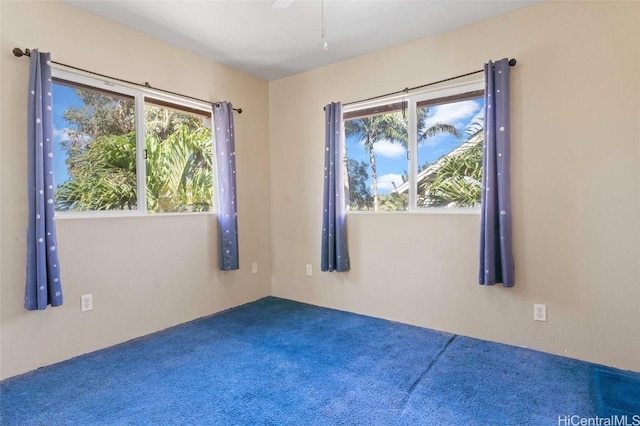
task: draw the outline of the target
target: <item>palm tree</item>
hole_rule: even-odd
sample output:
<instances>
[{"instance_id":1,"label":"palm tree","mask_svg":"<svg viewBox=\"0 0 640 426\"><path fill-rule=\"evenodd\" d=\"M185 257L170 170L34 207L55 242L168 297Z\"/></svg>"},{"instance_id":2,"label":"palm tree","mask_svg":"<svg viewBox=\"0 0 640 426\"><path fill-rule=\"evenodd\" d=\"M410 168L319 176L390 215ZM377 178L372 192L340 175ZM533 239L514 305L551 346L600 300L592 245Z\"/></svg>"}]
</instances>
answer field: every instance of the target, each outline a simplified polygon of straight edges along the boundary
<instances>
[{"instance_id":1,"label":"palm tree","mask_svg":"<svg viewBox=\"0 0 640 426\"><path fill-rule=\"evenodd\" d=\"M153 133L147 133L145 144L147 153L147 182L146 187L147 209L151 212L210 211L213 200L213 177L211 131L207 128L193 130L184 124L162 141ZM87 147L67 160L75 165L75 172L68 180L59 186L56 192L56 207L60 210L129 210L137 208L135 133L123 136L109 135L100 137L91 142Z\"/></svg>"},{"instance_id":2,"label":"palm tree","mask_svg":"<svg viewBox=\"0 0 640 426\"><path fill-rule=\"evenodd\" d=\"M432 177L428 177L419 183L419 193L424 194L419 197L419 203L427 207L471 207L479 204L481 199L482 162L484 133L482 123L478 121L471 124L465 132L470 136L465 143L448 155L442 158L432 166L435 170Z\"/></svg>"},{"instance_id":3,"label":"palm tree","mask_svg":"<svg viewBox=\"0 0 640 426\"><path fill-rule=\"evenodd\" d=\"M482 144L483 140L481 136L469 140L467 148L459 153L444 158L438 168L434 179L425 180L419 184L419 193L425 194L420 198L421 204L429 207L470 207L480 204L481 195L482 163Z\"/></svg>"},{"instance_id":4,"label":"palm tree","mask_svg":"<svg viewBox=\"0 0 640 426\"><path fill-rule=\"evenodd\" d=\"M131 210L137 208L136 169L136 152L135 132L124 135L110 135L100 136L68 157L67 162L69 169L73 170L71 177L57 188L55 198L57 210Z\"/></svg>"},{"instance_id":5,"label":"palm tree","mask_svg":"<svg viewBox=\"0 0 640 426\"><path fill-rule=\"evenodd\" d=\"M374 147L375 143L385 140L394 143L400 143L407 149L408 135L405 115L399 111L390 113L349 120L345 122L345 137L357 137L359 142L364 142L364 147L369 156L372 184L373 210L377 211L379 207L379 200L377 184L377 171ZM429 107L419 107L416 112L417 118L417 124L418 140L426 139L441 134L448 134L460 139L461 133L454 125L442 122L426 125L429 114Z\"/></svg>"},{"instance_id":6,"label":"palm tree","mask_svg":"<svg viewBox=\"0 0 640 426\"><path fill-rule=\"evenodd\" d=\"M448 134L454 136L459 139L463 136L460 131L453 125L448 123L438 122L427 126L427 120L429 116L430 109L427 105L426 107L418 107L416 112L417 120L418 141L442 134Z\"/></svg>"},{"instance_id":7,"label":"palm tree","mask_svg":"<svg viewBox=\"0 0 640 426\"><path fill-rule=\"evenodd\" d=\"M77 88L77 95L84 102L81 107L69 107L64 114L66 120L74 126L61 145L67 154L68 180L57 188L55 199L57 210L129 210L137 208L136 138L133 116L133 103L127 99L122 99ZM202 117L154 105L150 102L145 105L145 151L147 162L147 183L146 188L147 208L149 212L190 211L210 211L213 200L213 151L211 130L202 124Z\"/></svg>"},{"instance_id":8,"label":"palm tree","mask_svg":"<svg viewBox=\"0 0 640 426\"><path fill-rule=\"evenodd\" d=\"M182 125L164 140L160 140L156 135L148 133L145 144L147 149L147 207L149 212L204 211L210 211L213 200L213 170L212 163L213 155L210 130L206 128L192 130L187 125Z\"/></svg>"},{"instance_id":9,"label":"palm tree","mask_svg":"<svg viewBox=\"0 0 640 426\"><path fill-rule=\"evenodd\" d=\"M399 112L384 114L349 120L345 122L345 137L357 137L359 142L364 142L364 147L369 156L372 184L373 210L377 211L379 206L377 169L374 148L375 143L386 140L392 143L402 143L406 148L407 142L407 130L405 122Z\"/></svg>"},{"instance_id":10,"label":"palm tree","mask_svg":"<svg viewBox=\"0 0 640 426\"><path fill-rule=\"evenodd\" d=\"M213 146L210 128L203 126L201 116L181 112L153 105L148 103L145 107L145 144L147 161L146 176L146 187L147 209L150 213L161 212L210 211L213 201Z\"/></svg>"}]
</instances>

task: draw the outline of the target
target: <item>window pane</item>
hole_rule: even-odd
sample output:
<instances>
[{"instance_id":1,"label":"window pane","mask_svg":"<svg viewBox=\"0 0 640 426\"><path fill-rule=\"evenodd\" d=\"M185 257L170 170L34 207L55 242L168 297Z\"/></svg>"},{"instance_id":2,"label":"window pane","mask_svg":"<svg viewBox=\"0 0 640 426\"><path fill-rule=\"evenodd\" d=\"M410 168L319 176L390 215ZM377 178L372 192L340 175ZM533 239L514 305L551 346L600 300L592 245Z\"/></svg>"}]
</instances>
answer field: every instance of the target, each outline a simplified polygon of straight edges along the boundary
<instances>
[{"instance_id":1,"label":"window pane","mask_svg":"<svg viewBox=\"0 0 640 426\"><path fill-rule=\"evenodd\" d=\"M408 136L405 114L401 111L397 111L345 120L346 167L348 176L349 196L349 209L357 211L403 211L408 209L408 193L399 193L395 190L406 181L408 176L407 146Z\"/></svg>"},{"instance_id":2,"label":"window pane","mask_svg":"<svg viewBox=\"0 0 640 426\"><path fill-rule=\"evenodd\" d=\"M92 88L54 78L53 87L54 146L55 198L56 210L129 210L137 208L136 176L136 147L134 99L128 96Z\"/></svg>"},{"instance_id":3,"label":"window pane","mask_svg":"<svg viewBox=\"0 0 640 426\"><path fill-rule=\"evenodd\" d=\"M180 212L202 212L211 211L213 206L213 150L210 114L187 112L177 106L173 108L166 103L159 103L147 99L145 110L146 184L147 210L151 213Z\"/></svg>"},{"instance_id":4,"label":"window pane","mask_svg":"<svg viewBox=\"0 0 640 426\"><path fill-rule=\"evenodd\" d=\"M417 207L472 207L480 204L481 200L483 125L484 97L475 97L471 99L435 105L419 103L417 109L418 172L416 181L417 189Z\"/></svg>"}]
</instances>

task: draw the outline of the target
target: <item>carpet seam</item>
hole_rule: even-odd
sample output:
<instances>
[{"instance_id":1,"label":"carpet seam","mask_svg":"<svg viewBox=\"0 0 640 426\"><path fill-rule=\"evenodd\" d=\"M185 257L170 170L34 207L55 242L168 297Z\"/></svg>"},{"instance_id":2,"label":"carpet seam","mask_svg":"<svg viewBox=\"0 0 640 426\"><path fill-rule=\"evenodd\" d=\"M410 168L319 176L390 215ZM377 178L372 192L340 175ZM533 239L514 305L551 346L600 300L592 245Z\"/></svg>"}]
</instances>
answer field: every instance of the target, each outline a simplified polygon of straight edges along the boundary
<instances>
[{"instance_id":1,"label":"carpet seam","mask_svg":"<svg viewBox=\"0 0 640 426\"><path fill-rule=\"evenodd\" d=\"M412 384L408 390L406 395L403 399L402 405L404 410L411 395L419 383L435 364L447 349L449 346L455 339L458 335L453 335L446 343L444 346L439 352L433 359L426 368L420 375Z\"/></svg>"}]
</instances>

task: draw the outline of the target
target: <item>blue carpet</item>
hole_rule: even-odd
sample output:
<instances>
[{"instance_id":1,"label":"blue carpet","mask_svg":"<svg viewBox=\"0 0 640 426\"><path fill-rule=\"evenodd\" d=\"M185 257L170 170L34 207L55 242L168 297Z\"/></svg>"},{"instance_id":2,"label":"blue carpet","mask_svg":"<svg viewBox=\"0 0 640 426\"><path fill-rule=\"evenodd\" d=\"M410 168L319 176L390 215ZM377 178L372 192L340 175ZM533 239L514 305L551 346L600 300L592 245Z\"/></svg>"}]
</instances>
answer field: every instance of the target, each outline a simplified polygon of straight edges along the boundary
<instances>
[{"instance_id":1,"label":"blue carpet","mask_svg":"<svg viewBox=\"0 0 640 426\"><path fill-rule=\"evenodd\" d=\"M637 416L635 424L640 426L640 384L638 380L638 374L622 371L599 367L593 368L594 383L595 387L598 391L596 394L597 412L600 417L605 417L616 416L620 417L625 416L631 423L632 416Z\"/></svg>"},{"instance_id":2,"label":"blue carpet","mask_svg":"<svg viewBox=\"0 0 640 426\"><path fill-rule=\"evenodd\" d=\"M222 313L0 382L2 425L533 425L558 425L558 416L577 415L583 418L608 415L640 414L640 375L537 352L270 297Z\"/></svg>"}]
</instances>

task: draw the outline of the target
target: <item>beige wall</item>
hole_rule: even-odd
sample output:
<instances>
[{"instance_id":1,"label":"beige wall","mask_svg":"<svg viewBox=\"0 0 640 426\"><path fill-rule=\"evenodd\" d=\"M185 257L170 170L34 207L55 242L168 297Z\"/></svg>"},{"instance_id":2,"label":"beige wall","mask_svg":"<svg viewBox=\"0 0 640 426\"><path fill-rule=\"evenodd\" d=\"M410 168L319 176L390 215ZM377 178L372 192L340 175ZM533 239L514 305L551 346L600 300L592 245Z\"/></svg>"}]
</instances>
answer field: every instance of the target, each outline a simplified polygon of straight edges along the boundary
<instances>
[{"instance_id":1,"label":"beige wall","mask_svg":"<svg viewBox=\"0 0 640 426\"><path fill-rule=\"evenodd\" d=\"M272 295L563 355L640 372L640 143L638 135L640 112L640 2L549 2L450 32L280 80L269 84L270 128ZM379 214L350 214L348 218L352 271L339 274L319 273L323 155L323 106L331 101L348 102L433 81L481 68L485 60L508 57L519 60L512 72L512 144L514 236L517 282L515 289L477 286L479 215ZM547 304L548 322L533 322L533 303ZM305 263L314 264L314 277L305 277Z\"/></svg>"},{"instance_id":2,"label":"beige wall","mask_svg":"<svg viewBox=\"0 0 640 426\"><path fill-rule=\"evenodd\" d=\"M0 167L1 284L0 375L4 378L233 307L268 295L270 275L268 139L268 83L95 16L61 2L2 2L1 6L1 100ZM237 153L241 271L220 273L217 269L217 223L214 215L171 216L99 219L58 219L57 223L65 305L40 312L28 312L22 306L25 276L26 230L26 90L29 60L15 58L11 53L12 47L35 47L52 52L54 60L133 81L148 82L154 86L212 101L227 100L244 109L244 114L235 116ZM80 313L80 294L93 293L94 311ZM251 261L259 262L260 274L251 275Z\"/></svg>"}]
</instances>

